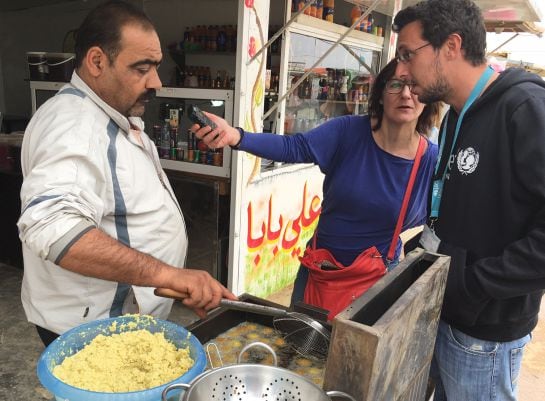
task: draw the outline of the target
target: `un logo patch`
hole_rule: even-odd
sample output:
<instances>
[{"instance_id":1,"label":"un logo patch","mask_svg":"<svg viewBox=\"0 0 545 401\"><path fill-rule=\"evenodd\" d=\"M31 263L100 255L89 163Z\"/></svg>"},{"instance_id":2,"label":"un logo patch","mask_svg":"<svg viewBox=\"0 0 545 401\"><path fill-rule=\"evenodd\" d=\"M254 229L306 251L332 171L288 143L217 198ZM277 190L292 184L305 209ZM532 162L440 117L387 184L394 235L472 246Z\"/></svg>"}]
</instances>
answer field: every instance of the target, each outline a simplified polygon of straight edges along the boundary
<instances>
[{"instance_id":1,"label":"un logo patch","mask_svg":"<svg viewBox=\"0 0 545 401\"><path fill-rule=\"evenodd\" d=\"M471 147L460 150L457 156L457 165L458 169L462 175L468 175L472 173L476 170L479 160L479 153Z\"/></svg>"}]
</instances>

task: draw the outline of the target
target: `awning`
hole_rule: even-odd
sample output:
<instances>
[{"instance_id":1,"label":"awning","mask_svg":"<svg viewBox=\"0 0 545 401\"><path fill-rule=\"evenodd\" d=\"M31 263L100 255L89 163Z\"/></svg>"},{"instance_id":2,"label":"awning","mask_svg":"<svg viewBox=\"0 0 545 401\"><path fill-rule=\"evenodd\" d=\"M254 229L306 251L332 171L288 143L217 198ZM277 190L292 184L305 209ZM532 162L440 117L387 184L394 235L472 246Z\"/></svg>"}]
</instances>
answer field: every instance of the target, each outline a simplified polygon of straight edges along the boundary
<instances>
[{"instance_id":1,"label":"awning","mask_svg":"<svg viewBox=\"0 0 545 401\"><path fill-rule=\"evenodd\" d=\"M542 20L542 12L539 6L542 0L475 0L477 5L480 7L486 20L499 22L522 21L531 21L533 22ZM420 0L382 0L376 7L376 11L391 16L393 12L395 5L401 3L402 8L418 3ZM373 4L373 0L345 0L354 4L369 6Z\"/></svg>"},{"instance_id":2,"label":"awning","mask_svg":"<svg viewBox=\"0 0 545 401\"><path fill-rule=\"evenodd\" d=\"M486 30L489 32L501 33L505 32L509 32L518 33L525 32L537 35L538 36L542 36L545 31L545 25L539 22L508 21L485 21Z\"/></svg>"}]
</instances>

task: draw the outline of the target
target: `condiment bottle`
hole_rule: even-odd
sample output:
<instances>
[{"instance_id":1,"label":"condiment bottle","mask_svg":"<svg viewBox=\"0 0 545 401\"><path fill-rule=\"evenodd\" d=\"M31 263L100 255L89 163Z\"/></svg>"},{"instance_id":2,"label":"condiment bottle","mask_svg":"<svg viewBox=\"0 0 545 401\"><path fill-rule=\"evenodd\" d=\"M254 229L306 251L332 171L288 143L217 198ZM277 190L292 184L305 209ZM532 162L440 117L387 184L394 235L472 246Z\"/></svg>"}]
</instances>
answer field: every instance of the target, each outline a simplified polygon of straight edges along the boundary
<instances>
[{"instance_id":1,"label":"condiment bottle","mask_svg":"<svg viewBox=\"0 0 545 401\"><path fill-rule=\"evenodd\" d=\"M323 5L323 19L330 22L333 22L334 18L334 0L324 0Z\"/></svg>"},{"instance_id":2,"label":"condiment bottle","mask_svg":"<svg viewBox=\"0 0 545 401\"><path fill-rule=\"evenodd\" d=\"M359 6L358 5L354 5L351 11L351 25L355 25L353 24L360 18L361 14L361 10ZM354 29L358 29L357 25Z\"/></svg>"}]
</instances>

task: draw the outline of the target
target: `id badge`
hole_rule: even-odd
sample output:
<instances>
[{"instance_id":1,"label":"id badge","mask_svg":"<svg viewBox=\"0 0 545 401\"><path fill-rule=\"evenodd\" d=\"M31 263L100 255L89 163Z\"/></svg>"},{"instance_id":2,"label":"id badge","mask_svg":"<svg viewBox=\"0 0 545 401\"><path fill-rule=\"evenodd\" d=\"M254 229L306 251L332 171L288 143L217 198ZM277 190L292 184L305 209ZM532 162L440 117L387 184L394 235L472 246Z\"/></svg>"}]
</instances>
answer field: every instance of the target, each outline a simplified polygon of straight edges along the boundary
<instances>
[{"instance_id":1,"label":"id badge","mask_svg":"<svg viewBox=\"0 0 545 401\"><path fill-rule=\"evenodd\" d=\"M419 241L421 246L426 250L430 252L437 253L437 251L441 241L433 230L427 225L425 225L421 236Z\"/></svg>"},{"instance_id":2,"label":"id badge","mask_svg":"<svg viewBox=\"0 0 545 401\"><path fill-rule=\"evenodd\" d=\"M441 180L435 180L432 187L431 206L430 217L433 218L437 218L439 215L439 208L441 200L443 189L443 181Z\"/></svg>"}]
</instances>

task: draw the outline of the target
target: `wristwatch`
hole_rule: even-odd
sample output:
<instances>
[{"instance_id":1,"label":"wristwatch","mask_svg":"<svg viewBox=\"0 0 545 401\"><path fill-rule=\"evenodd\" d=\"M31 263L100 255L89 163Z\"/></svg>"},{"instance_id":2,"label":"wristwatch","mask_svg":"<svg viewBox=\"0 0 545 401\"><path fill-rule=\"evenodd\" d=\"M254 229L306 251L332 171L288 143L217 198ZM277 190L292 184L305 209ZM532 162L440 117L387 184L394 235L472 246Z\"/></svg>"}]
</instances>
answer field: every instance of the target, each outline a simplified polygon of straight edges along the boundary
<instances>
[{"instance_id":1,"label":"wristwatch","mask_svg":"<svg viewBox=\"0 0 545 401\"><path fill-rule=\"evenodd\" d=\"M238 142L234 145L230 145L230 148L236 150L238 150L241 143L243 139L245 132L242 128L238 127L233 127L235 128L239 131L240 137Z\"/></svg>"}]
</instances>

